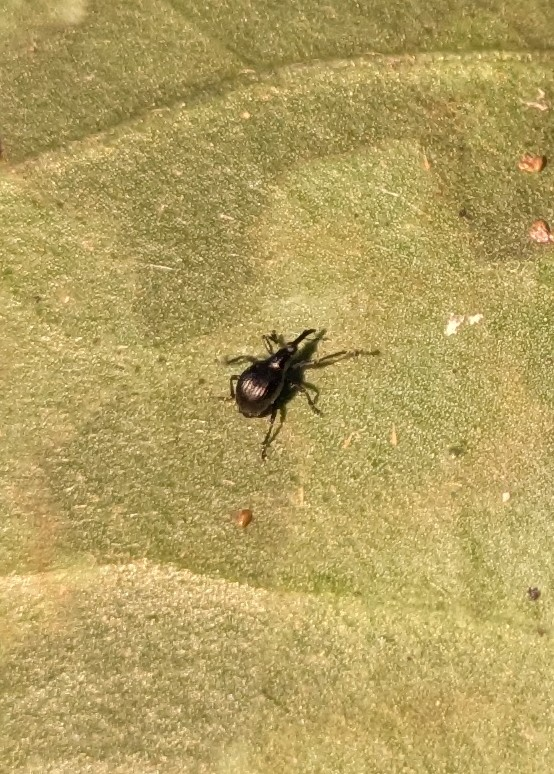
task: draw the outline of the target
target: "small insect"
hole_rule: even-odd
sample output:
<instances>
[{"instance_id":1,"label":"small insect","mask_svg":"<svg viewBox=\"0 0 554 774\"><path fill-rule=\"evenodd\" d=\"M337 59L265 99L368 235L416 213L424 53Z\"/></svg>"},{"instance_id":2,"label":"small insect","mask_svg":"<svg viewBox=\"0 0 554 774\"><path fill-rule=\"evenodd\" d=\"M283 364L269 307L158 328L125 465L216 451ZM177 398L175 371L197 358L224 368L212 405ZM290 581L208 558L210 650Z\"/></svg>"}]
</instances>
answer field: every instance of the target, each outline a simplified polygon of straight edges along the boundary
<instances>
[{"instance_id":1,"label":"small insect","mask_svg":"<svg viewBox=\"0 0 554 774\"><path fill-rule=\"evenodd\" d=\"M303 392L312 411L317 414L322 413L316 405L319 395L319 389L303 380L303 369L323 367L345 357L363 354L362 350L350 352L341 351L312 362L310 358L322 334L310 344L308 359L296 360L300 344L311 335L316 333L316 329L306 329L295 339L287 344L275 333L262 337L269 357L261 359L245 355L225 360L226 364L247 362L251 364L242 374L230 376L230 388L231 398L235 400L239 410L246 417L270 417L270 424L262 443L262 459L266 458L268 448L278 433L284 417L284 404L294 392ZM281 413L281 421L277 432L272 436L277 413ZM309 391L314 393L313 398Z\"/></svg>"}]
</instances>

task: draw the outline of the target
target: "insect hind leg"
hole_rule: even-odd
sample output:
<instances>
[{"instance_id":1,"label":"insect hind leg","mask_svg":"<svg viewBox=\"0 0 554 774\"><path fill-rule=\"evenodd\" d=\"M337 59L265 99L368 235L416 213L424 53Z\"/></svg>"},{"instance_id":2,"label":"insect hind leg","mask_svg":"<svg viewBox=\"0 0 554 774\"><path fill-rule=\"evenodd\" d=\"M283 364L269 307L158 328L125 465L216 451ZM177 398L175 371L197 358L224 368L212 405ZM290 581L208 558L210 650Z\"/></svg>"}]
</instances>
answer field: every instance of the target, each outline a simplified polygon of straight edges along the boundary
<instances>
[{"instance_id":1,"label":"insect hind leg","mask_svg":"<svg viewBox=\"0 0 554 774\"><path fill-rule=\"evenodd\" d=\"M271 410L270 421L269 427L262 442L262 446L261 457L263 462L267 457L267 451L272 442L273 442L279 433L283 425L285 416L284 407L280 406L274 404ZM280 422L275 432L273 434L273 430L278 413L280 416Z\"/></svg>"}]
</instances>

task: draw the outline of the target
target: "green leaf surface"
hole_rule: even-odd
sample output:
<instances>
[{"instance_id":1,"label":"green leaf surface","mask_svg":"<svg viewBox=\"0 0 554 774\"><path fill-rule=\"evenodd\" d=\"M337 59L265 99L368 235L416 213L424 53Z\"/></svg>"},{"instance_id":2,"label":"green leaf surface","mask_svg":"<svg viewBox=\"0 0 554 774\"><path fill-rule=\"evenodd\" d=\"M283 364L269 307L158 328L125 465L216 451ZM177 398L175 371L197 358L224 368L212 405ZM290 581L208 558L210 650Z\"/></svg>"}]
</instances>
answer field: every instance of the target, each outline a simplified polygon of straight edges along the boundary
<instances>
[{"instance_id":1,"label":"green leaf surface","mask_svg":"<svg viewBox=\"0 0 554 774\"><path fill-rule=\"evenodd\" d=\"M534 219L554 220L553 165L534 175L517 169L522 153L554 154L553 10L550 3L410 4L335 2L10 2L4 13L0 37L3 80L0 267L1 320L0 571L0 768L12 772L443 772L543 772L553 768L552 592L554 405L554 244L536 244L527 235ZM232 356L263 354L262 334L275 330L292 339L307 327L322 331L314 357L345 349L369 352L310 372L324 415L315 416L300 394L286 405L286 421L262 464L259 451L268 420L245 419L227 398ZM250 507L255 518L245 530L236 526L232 514Z\"/></svg>"}]
</instances>

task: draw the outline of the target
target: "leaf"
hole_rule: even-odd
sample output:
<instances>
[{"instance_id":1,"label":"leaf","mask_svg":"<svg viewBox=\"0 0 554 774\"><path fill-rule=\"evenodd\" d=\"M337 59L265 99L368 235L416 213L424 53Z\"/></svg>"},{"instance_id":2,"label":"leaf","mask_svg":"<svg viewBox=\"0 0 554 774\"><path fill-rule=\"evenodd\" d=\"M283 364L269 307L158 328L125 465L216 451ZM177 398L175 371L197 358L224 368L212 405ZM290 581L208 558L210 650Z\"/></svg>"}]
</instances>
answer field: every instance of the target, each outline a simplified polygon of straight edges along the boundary
<instances>
[{"instance_id":1,"label":"leaf","mask_svg":"<svg viewBox=\"0 0 554 774\"><path fill-rule=\"evenodd\" d=\"M550 157L553 113L524 107L541 90L549 102L554 89L548 5L399 5L340 2L57 2L9 3L0 37L3 79L2 157L0 175L3 400L0 404L2 535L0 543L2 762L7 771L262 772L548 770L552 683L549 653L553 482L552 255L527 239L529 226L539 215L552 222L550 164L539 176L521 175L516 162L528 149ZM286 420L263 465L259 455L267 420L242 418L228 398L233 356L264 354L262 334L293 338L308 327L326 331L312 354L317 358L341 350L380 351L381 357L357 357L310 371L324 416L317 418L299 396L288 403ZM468 316L457 336L443 335L452 309ZM248 529L238 529L230 515L247 506L256 515ZM541 588L541 601L529 603L528 588Z\"/></svg>"}]
</instances>

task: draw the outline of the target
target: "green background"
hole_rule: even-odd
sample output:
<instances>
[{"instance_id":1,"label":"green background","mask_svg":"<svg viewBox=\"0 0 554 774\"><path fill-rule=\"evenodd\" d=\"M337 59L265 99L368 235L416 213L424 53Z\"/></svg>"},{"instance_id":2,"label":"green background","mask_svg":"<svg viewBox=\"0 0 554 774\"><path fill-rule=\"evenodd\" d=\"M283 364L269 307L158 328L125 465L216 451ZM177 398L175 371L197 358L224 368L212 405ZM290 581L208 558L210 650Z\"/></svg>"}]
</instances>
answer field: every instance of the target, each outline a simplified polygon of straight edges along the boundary
<instances>
[{"instance_id":1,"label":"green background","mask_svg":"<svg viewBox=\"0 0 554 774\"><path fill-rule=\"evenodd\" d=\"M0 25L3 160L0 164L0 370L3 398L0 404L0 769L12 772L355 772L547 772L554 767L552 610L554 513L554 246L532 244L527 233L534 218L554 219L554 167L532 176L516 168L523 152L553 154L554 12L551 2L325 2L8 0ZM341 349L379 349L380 357L362 357L309 373L321 392L322 418L313 415L301 396L288 404L285 424L264 465L259 458L266 422L244 419L228 401L228 355L263 353L261 335L275 329L290 338L311 327L326 331L318 355ZM235 527L233 512L251 506L255 519L245 531ZM444 335L451 314L467 316L455 335ZM537 602L526 595L532 585L542 590Z\"/></svg>"}]
</instances>

